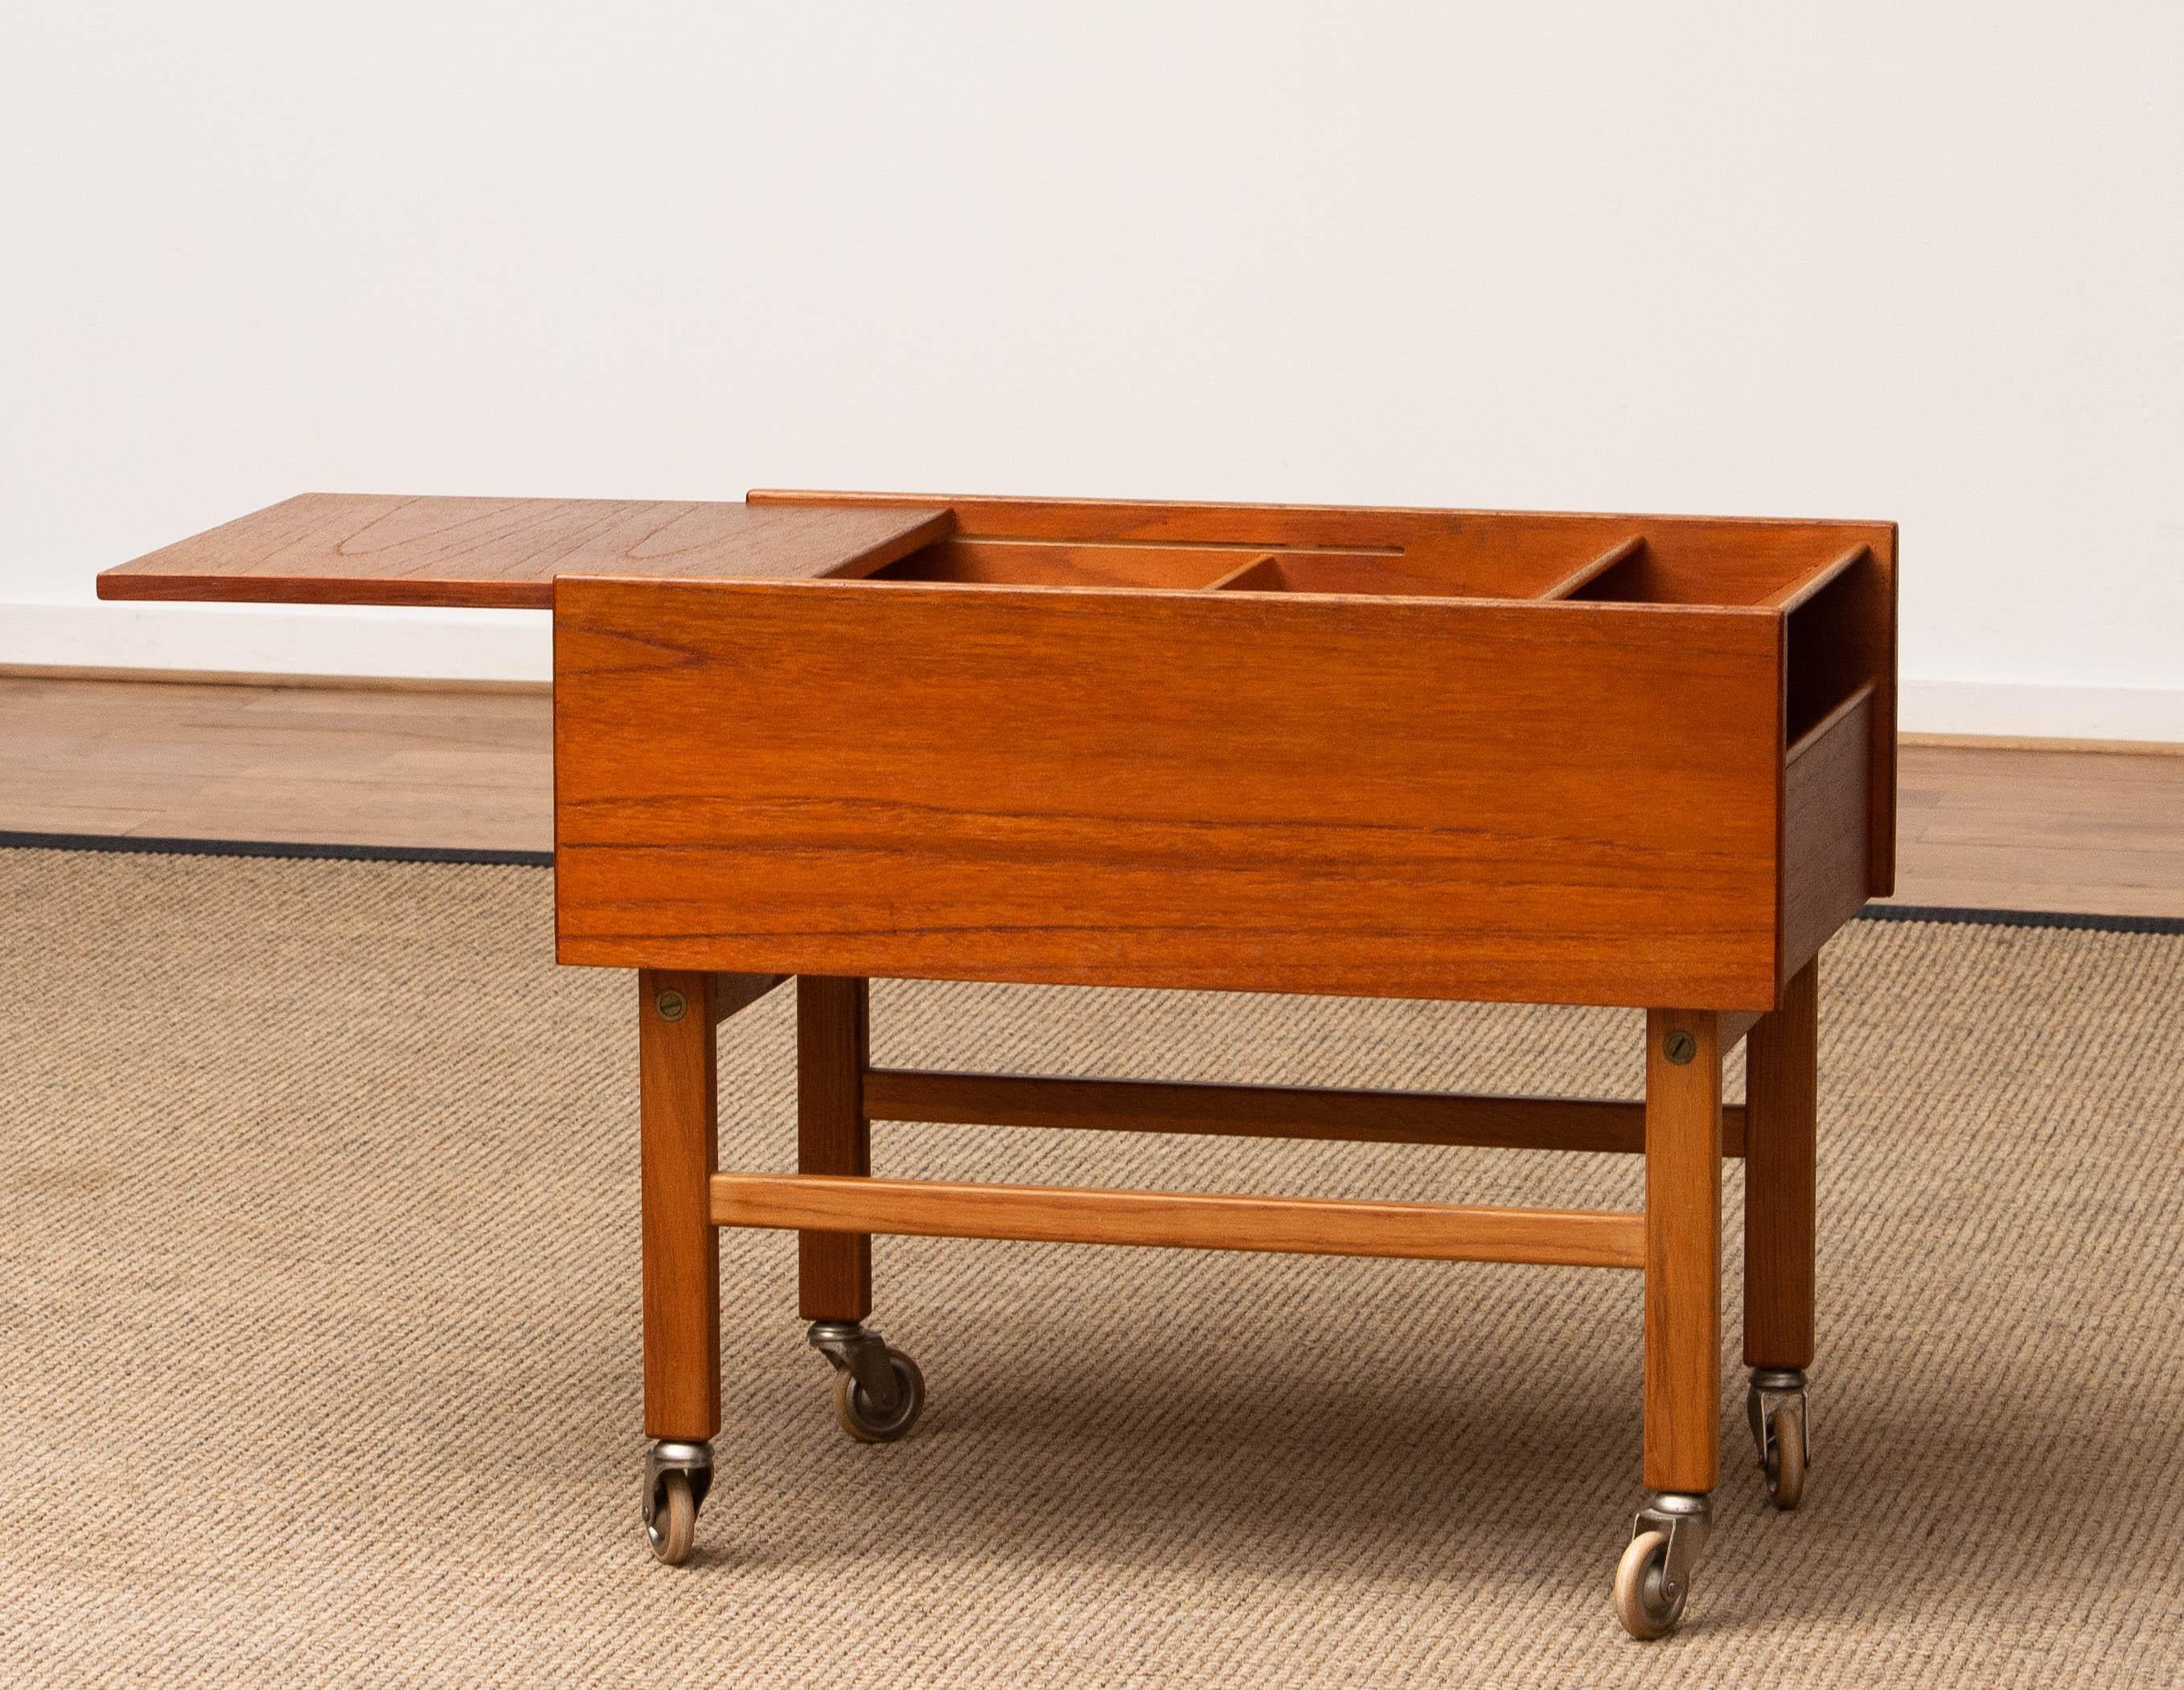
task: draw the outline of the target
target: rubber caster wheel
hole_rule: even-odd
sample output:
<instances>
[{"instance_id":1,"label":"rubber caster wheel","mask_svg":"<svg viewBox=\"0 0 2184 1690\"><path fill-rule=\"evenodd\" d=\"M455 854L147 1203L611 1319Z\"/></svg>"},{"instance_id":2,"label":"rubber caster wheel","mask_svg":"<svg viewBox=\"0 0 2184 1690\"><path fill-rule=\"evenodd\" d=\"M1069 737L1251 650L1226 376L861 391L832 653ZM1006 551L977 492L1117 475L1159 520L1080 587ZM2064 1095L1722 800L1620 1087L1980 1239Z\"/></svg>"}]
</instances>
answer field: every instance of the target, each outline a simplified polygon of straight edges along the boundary
<instances>
[{"instance_id":1,"label":"rubber caster wheel","mask_svg":"<svg viewBox=\"0 0 2184 1690\"><path fill-rule=\"evenodd\" d=\"M1689 1593L1688 1583L1670 1596L1665 1589L1669 1540L1666 1532L1649 1530L1634 1537L1623 1553L1615 1574L1613 1598L1616 1615L1627 1633L1635 1639L1651 1642L1674 1631L1683 1615Z\"/></svg>"},{"instance_id":2,"label":"rubber caster wheel","mask_svg":"<svg viewBox=\"0 0 2184 1690\"><path fill-rule=\"evenodd\" d=\"M883 1415L872 1408L870 1396L848 1368L837 1370L833 1384L836 1418L849 1437L864 1443L899 1441L913 1428L924 1407L925 1388L920 1370L908 1355L890 1347L885 1352L897 1386L897 1401L892 1411Z\"/></svg>"},{"instance_id":3,"label":"rubber caster wheel","mask_svg":"<svg viewBox=\"0 0 2184 1690\"><path fill-rule=\"evenodd\" d=\"M679 1565L688 1559L694 1544L697 1504L689 1480L685 1473L672 1471L664 1474L660 1480L653 1515L646 1526L648 1539L656 1559L666 1565Z\"/></svg>"},{"instance_id":4,"label":"rubber caster wheel","mask_svg":"<svg viewBox=\"0 0 2184 1690\"><path fill-rule=\"evenodd\" d=\"M1769 1452L1763 1467L1769 1498L1775 1508L1786 1512L1798 1508L1804 1494L1808 1469L1803 1416L1788 1406L1776 1409L1769 1418Z\"/></svg>"}]
</instances>

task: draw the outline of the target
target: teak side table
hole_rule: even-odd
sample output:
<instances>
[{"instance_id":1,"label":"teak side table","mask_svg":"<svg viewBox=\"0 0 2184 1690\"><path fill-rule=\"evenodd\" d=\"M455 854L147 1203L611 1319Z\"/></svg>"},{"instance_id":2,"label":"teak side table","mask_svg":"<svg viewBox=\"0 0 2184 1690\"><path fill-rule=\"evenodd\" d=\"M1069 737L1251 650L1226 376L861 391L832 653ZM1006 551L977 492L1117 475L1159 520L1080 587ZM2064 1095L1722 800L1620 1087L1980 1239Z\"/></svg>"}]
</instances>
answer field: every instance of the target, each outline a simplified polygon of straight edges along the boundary
<instances>
[{"instance_id":1,"label":"teak side table","mask_svg":"<svg viewBox=\"0 0 2184 1690\"><path fill-rule=\"evenodd\" d=\"M1794 1509L1805 1487L1814 1293L1817 953L1868 898L1892 890L1895 784L1895 529L1888 525L772 492L735 504L301 496L102 575L101 597L552 608L558 959L638 970L646 1433L643 1522L660 1560L688 1555L721 1424L717 1231L733 1225L799 1232L801 1315L834 1370L836 1413L852 1437L887 1441L911 1429L925 1396L917 1367L869 1327L872 1233L1594 1265L1644 1272L1644 1499L1613 1584L1617 1615L1635 1637L1663 1635L1683 1615L1719 1470L1719 1242L1723 1156L1744 1156L1747 1413L1773 1503ZM1648 1013L1643 1103L1072 1079L875 1069L868 1058L866 981L883 976L1637 1006ZM872 1119L1642 1153L1645 1209L1618 1213L943 1183L872 1176ZM799 1172L783 1176L716 1168L716 1027L793 975L798 999ZM1722 1062L1746 1038L1749 1101L1724 1107Z\"/></svg>"}]
</instances>

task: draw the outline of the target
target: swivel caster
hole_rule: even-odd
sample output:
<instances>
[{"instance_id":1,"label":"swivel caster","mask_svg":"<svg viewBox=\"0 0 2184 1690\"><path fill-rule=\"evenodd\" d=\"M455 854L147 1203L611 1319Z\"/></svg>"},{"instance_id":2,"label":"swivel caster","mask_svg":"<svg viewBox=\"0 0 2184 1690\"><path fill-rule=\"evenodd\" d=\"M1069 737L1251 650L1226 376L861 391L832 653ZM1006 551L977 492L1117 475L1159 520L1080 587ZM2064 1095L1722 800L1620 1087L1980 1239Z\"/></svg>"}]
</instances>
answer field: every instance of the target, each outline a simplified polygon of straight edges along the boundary
<instances>
[{"instance_id":1,"label":"swivel caster","mask_svg":"<svg viewBox=\"0 0 2184 1690\"><path fill-rule=\"evenodd\" d=\"M642 1518L648 1540L656 1559L668 1565L680 1565L688 1559L693 1547L697 1512L710 1489L712 1478L712 1453L709 1443L656 1440L648 1448L642 1497Z\"/></svg>"},{"instance_id":2,"label":"swivel caster","mask_svg":"<svg viewBox=\"0 0 2184 1690\"><path fill-rule=\"evenodd\" d=\"M1805 1376L1802 1370L1754 1369L1747 1394L1747 1416L1771 1503L1785 1512L1797 1508L1803 1496L1809 1462L1809 1426Z\"/></svg>"},{"instance_id":3,"label":"swivel caster","mask_svg":"<svg viewBox=\"0 0 2184 1690\"><path fill-rule=\"evenodd\" d=\"M1656 1492L1635 1517L1632 1538L1618 1561L1612 1598L1617 1617L1630 1637L1644 1642L1673 1632L1684 1615L1696 1558L1711 1534L1710 1505L1706 1495Z\"/></svg>"},{"instance_id":4,"label":"swivel caster","mask_svg":"<svg viewBox=\"0 0 2184 1690\"><path fill-rule=\"evenodd\" d=\"M837 1419L848 1436L861 1443L894 1442L905 1436L916 1423L924 1405L925 1390L921 1371L908 1355L887 1345L879 1335L855 1321L817 1321L810 1327L806 1340L826 1357L835 1370L833 1400Z\"/></svg>"}]
</instances>

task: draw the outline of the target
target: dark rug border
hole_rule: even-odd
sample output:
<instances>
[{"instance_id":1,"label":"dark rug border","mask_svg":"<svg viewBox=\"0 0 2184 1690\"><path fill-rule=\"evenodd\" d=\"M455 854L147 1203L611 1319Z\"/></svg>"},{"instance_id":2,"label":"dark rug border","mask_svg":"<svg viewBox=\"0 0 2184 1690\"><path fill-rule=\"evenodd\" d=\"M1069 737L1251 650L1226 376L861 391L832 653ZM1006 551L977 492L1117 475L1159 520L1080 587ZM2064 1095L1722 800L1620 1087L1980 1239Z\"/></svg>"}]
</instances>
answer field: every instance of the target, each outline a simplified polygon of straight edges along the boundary
<instances>
[{"instance_id":1,"label":"dark rug border","mask_svg":"<svg viewBox=\"0 0 2184 1690\"><path fill-rule=\"evenodd\" d=\"M400 847L364 844L293 842L0 831L0 848L32 848L131 854L148 854L550 867L554 859L552 852L451 848Z\"/></svg>"},{"instance_id":2,"label":"dark rug border","mask_svg":"<svg viewBox=\"0 0 2184 1690\"><path fill-rule=\"evenodd\" d=\"M2071 912L1983 909L1947 906L1868 904L1859 913L1859 919L1876 921L1914 922L2100 931L2167 936L2184 935L2184 918L2113 915Z\"/></svg>"},{"instance_id":3,"label":"dark rug border","mask_svg":"<svg viewBox=\"0 0 2184 1690\"><path fill-rule=\"evenodd\" d=\"M31 848L122 853L543 867L553 866L552 852L249 841L0 831L0 848ZM1872 903L1859 913L1868 920L2100 931L2170 936L2184 934L2184 918L2118 916L2066 912Z\"/></svg>"}]
</instances>

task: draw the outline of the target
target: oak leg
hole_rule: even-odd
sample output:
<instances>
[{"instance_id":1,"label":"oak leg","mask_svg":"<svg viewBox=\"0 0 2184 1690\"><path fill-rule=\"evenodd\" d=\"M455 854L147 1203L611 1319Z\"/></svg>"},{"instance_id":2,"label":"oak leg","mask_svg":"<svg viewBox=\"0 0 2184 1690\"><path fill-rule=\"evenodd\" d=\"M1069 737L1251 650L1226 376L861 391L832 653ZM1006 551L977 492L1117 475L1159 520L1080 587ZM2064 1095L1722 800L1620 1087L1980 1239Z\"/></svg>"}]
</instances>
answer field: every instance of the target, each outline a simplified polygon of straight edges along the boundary
<instances>
[{"instance_id":1,"label":"oak leg","mask_svg":"<svg viewBox=\"0 0 2184 1690\"><path fill-rule=\"evenodd\" d=\"M639 1026L644 1404L646 1431L652 1439L702 1445L713 1438L721 1425L718 1242L710 1211L710 1180L716 1170L717 1082L710 976L701 972L640 970Z\"/></svg>"},{"instance_id":2,"label":"oak leg","mask_svg":"<svg viewBox=\"0 0 2184 1690\"><path fill-rule=\"evenodd\" d=\"M1719 1019L1711 1012L1653 1010L1647 1020L1644 1437L1645 1485L1652 1492L1702 1495L1716 1487L1719 1466L1719 1298L1721 1168L1721 1057Z\"/></svg>"},{"instance_id":3,"label":"oak leg","mask_svg":"<svg viewBox=\"0 0 2184 1690\"><path fill-rule=\"evenodd\" d=\"M1746 1159L1744 1359L1754 1369L1802 1370L1811 1365L1814 1345L1814 1290L1818 997L1817 962L1809 964L1786 984L1780 1009L1760 1019L1747 1035L1747 1096Z\"/></svg>"},{"instance_id":4,"label":"oak leg","mask_svg":"<svg viewBox=\"0 0 2184 1690\"><path fill-rule=\"evenodd\" d=\"M869 1055L868 982L864 978L802 976L798 980L799 1169L801 1173L863 1176L870 1174L870 1124L864 1108L863 1083ZM820 1322L861 1322L871 1310L871 1239L867 1234L808 1231L800 1233L800 1302L802 1319Z\"/></svg>"}]
</instances>

